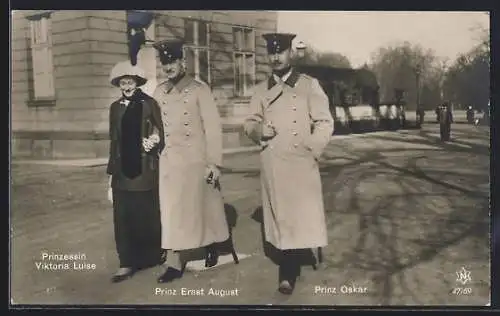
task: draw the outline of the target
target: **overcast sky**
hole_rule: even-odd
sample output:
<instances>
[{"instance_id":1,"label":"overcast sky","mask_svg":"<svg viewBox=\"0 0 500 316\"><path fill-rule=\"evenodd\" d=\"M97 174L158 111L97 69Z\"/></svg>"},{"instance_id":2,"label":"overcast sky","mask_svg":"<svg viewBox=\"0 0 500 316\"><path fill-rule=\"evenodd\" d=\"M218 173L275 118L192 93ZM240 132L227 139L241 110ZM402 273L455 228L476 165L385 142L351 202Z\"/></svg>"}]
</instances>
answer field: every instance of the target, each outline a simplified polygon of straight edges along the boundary
<instances>
[{"instance_id":1,"label":"overcast sky","mask_svg":"<svg viewBox=\"0 0 500 316\"><path fill-rule=\"evenodd\" d=\"M479 26L489 29L489 16L483 12L372 12L308 11L278 11L278 31L296 33L297 35L294 45L301 41L317 50L338 52L348 57L353 67L358 67L369 61L372 53L376 51L378 47L405 41L423 46L434 50L437 56L444 58L449 58L451 63L460 53L468 52L477 42L477 32L472 31Z\"/></svg>"}]
</instances>

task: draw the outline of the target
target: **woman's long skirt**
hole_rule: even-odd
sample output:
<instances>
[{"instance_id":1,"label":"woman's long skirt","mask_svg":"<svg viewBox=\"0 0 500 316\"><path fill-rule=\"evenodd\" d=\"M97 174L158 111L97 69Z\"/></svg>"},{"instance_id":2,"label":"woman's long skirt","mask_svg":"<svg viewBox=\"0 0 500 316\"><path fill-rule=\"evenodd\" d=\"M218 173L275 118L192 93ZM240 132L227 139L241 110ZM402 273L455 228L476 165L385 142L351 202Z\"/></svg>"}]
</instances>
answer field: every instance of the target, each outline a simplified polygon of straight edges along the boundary
<instances>
[{"instance_id":1,"label":"woman's long skirt","mask_svg":"<svg viewBox=\"0 0 500 316\"><path fill-rule=\"evenodd\" d=\"M161 230L160 213L157 190L141 191L135 191L113 190L114 228L116 246L120 263L120 267L127 267L139 269L150 267L159 264L162 252L161 245Z\"/></svg>"}]
</instances>

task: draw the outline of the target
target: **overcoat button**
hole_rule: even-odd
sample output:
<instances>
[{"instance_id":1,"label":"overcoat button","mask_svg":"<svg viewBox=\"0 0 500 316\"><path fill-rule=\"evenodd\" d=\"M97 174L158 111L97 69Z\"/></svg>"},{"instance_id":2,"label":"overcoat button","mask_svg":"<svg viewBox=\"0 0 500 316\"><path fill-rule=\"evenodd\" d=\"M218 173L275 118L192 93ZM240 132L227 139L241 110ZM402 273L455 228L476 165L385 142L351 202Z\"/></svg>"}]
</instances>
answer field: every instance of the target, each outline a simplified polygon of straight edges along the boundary
<instances>
[{"instance_id":1,"label":"overcoat button","mask_svg":"<svg viewBox=\"0 0 500 316\"><path fill-rule=\"evenodd\" d=\"M186 115L189 113L186 111L183 113Z\"/></svg>"},{"instance_id":2,"label":"overcoat button","mask_svg":"<svg viewBox=\"0 0 500 316\"><path fill-rule=\"evenodd\" d=\"M297 132L293 132L293 135L296 136L299 134Z\"/></svg>"},{"instance_id":3,"label":"overcoat button","mask_svg":"<svg viewBox=\"0 0 500 316\"><path fill-rule=\"evenodd\" d=\"M292 146L297 147L298 147L298 144L295 144Z\"/></svg>"},{"instance_id":4,"label":"overcoat button","mask_svg":"<svg viewBox=\"0 0 500 316\"><path fill-rule=\"evenodd\" d=\"M184 99L184 103L187 103L189 101L186 99Z\"/></svg>"},{"instance_id":5,"label":"overcoat button","mask_svg":"<svg viewBox=\"0 0 500 316\"><path fill-rule=\"evenodd\" d=\"M184 122L184 125L187 126L189 125L188 122Z\"/></svg>"}]
</instances>

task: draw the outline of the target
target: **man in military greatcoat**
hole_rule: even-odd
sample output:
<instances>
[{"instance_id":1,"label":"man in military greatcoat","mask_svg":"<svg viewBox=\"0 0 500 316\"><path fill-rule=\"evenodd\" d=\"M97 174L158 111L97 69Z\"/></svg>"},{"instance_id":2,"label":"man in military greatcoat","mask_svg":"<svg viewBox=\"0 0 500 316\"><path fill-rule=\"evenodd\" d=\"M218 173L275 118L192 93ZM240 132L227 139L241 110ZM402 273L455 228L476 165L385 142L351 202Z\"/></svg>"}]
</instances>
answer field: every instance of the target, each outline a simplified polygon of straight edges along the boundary
<instances>
[{"instance_id":1,"label":"man in military greatcoat","mask_svg":"<svg viewBox=\"0 0 500 316\"><path fill-rule=\"evenodd\" d=\"M153 95L160 107L164 127L165 147L160 156L159 163L159 188L162 234L162 248L167 250L166 270L158 279L158 283L165 283L181 277L186 263L181 258L181 251L205 247L206 251L205 267L210 267L216 265L218 256L216 244L225 241L229 238L229 230L224 211L224 206L219 185L220 168L222 164L222 130L219 112L210 88L206 83L194 78L186 73L183 58L183 41L174 40L157 42L154 46L158 51L167 80L158 85Z\"/></svg>"},{"instance_id":2,"label":"man in military greatcoat","mask_svg":"<svg viewBox=\"0 0 500 316\"><path fill-rule=\"evenodd\" d=\"M307 75L297 72L290 64L292 42L294 34L271 33L263 35L267 43L268 55L273 75L257 86L250 104L251 115L245 121L244 129L249 138L261 146L261 181L265 240L281 251L282 257L279 266L279 282L278 291L284 294L291 294L295 286L295 282L300 272L299 254L306 250L327 245L327 231L318 161L333 132L333 120L330 112L328 99L317 80Z\"/></svg>"}]
</instances>

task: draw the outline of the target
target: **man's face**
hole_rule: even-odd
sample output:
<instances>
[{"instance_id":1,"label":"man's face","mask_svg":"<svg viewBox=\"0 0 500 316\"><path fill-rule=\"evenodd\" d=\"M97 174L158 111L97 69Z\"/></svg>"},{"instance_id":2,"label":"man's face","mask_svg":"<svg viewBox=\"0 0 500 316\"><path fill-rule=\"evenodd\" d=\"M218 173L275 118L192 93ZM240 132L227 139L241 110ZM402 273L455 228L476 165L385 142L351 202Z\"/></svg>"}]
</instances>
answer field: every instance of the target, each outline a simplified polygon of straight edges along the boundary
<instances>
[{"instance_id":1,"label":"man's face","mask_svg":"<svg viewBox=\"0 0 500 316\"><path fill-rule=\"evenodd\" d=\"M291 49L287 49L279 53L269 53L268 55L270 63L271 68L274 70L281 70L286 68L290 65L291 57Z\"/></svg>"},{"instance_id":2,"label":"man's face","mask_svg":"<svg viewBox=\"0 0 500 316\"><path fill-rule=\"evenodd\" d=\"M173 79L177 77L184 71L183 62L181 59L177 59L173 61L173 62L165 64L162 67L165 74L168 79Z\"/></svg>"},{"instance_id":3,"label":"man's face","mask_svg":"<svg viewBox=\"0 0 500 316\"><path fill-rule=\"evenodd\" d=\"M119 80L119 86L123 94L127 97L129 97L133 95L137 87L137 83L135 79L132 77L124 77Z\"/></svg>"}]
</instances>

